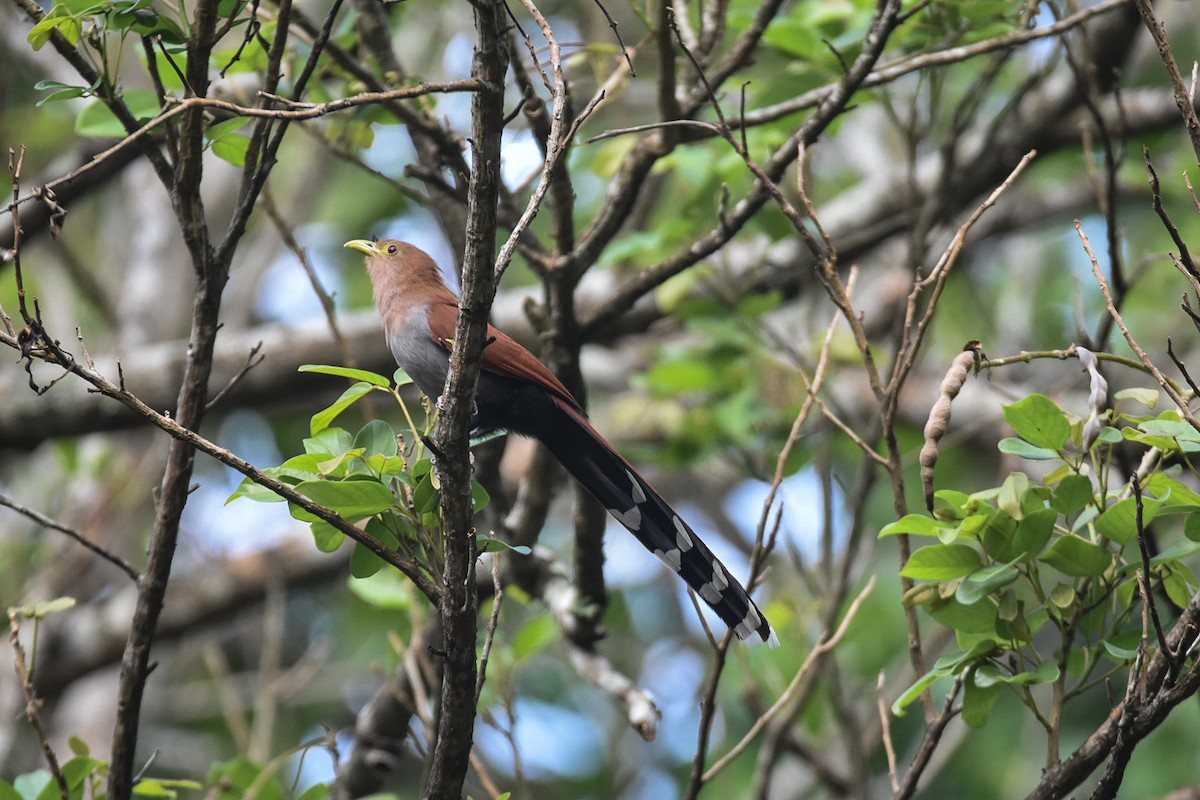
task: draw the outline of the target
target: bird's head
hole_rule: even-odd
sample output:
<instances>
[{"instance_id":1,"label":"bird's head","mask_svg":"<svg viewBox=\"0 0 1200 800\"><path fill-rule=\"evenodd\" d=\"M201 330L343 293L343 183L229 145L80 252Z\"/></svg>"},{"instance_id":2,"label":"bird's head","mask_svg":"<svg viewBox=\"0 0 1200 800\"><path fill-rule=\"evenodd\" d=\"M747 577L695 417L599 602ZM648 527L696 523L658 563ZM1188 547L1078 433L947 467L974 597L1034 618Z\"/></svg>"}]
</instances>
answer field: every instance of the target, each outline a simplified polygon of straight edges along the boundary
<instances>
[{"instance_id":1,"label":"bird's head","mask_svg":"<svg viewBox=\"0 0 1200 800\"><path fill-rule=\"evenodd\" d=\"M366 265L376 286L398 284L410 292L423 286L444 287L444 281L437 265L427 253L414 245L394 239L382 239L375 241L357 239L345 242L344 247L362 253L366 258Z\"/></svg>"},{"instance_id":2,"label":"bird's head","mask_svg":"<svg viewBox=\"0 0 1200 800\"><path fill-rule=\"evenodd\" d=\"M410 245L396 240L386 239L375 241L363 239L356 239L344 243L344 248L355 250L363 254L369 259L401 259L407 250L416 250Z\"/></svg>"}]
</instances>

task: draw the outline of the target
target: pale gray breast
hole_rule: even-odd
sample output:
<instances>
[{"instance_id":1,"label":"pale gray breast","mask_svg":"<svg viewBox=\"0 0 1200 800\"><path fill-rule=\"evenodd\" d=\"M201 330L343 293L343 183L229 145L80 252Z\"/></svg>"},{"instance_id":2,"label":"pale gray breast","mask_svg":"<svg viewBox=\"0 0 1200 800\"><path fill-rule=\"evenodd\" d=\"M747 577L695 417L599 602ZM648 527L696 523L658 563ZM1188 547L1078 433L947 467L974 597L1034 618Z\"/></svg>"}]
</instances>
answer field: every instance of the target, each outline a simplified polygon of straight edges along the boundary
<instances>
[{"instance_id":1,"label":"pale gray breast","mask_svg":"<svg viewBox=\"0 0 1200 800\"><path fill-rule=\"evenodd\" d=\"M435 400L439 398L443 390L448 369L449 355L444 348L435 343L429 334L428 316L429 306L418 306L407 310L405 319L387 331L388 344L397 362L409 375L425 394Z\"/></svg>"}]
</instances>

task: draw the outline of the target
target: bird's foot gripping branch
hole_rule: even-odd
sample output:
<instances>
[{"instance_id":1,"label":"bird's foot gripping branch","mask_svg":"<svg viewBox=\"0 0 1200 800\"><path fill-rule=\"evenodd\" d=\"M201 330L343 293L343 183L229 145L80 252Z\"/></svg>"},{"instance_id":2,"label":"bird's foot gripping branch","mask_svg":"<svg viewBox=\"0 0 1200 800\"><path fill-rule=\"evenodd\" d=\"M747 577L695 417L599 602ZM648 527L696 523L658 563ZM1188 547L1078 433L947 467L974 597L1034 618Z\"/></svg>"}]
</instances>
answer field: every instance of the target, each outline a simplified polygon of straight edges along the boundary
<instances>
[{"instance_id":1,"label":"bird's foot gripping branch","mask_svg":"<svg viewBox=\"0 0 1200 800\"><path fill-rule=\"evenodd\" d=\"M310 436L303 441L304 452L263 471L293 487L296 491L354 523L365 522L366 533L420 565L432 577L440 576L440 486L426 442L430 428L417 426L399 391L412 382L401 369L391 379L369 371L332 366L306 365L300 370L347 378L355 381L333 404L311 416ZM409 430L398 432L384 420L372 419L354 433L333 424L340 415L363 397L379 392L392 397L402 410ZM310 524L317 548L329 553L341 547L346 534L301 508L290 503L291 516ZM379 572L386 563L368 548L357 543L349 564L354 578L367 578ZM284 502L281 496L246 478L226 502L244 498L262 502ZM479 512L490 499L481 485L472 481L474 511ZM480 551L508 546L495 539L478 536Z\"/></svg>"}]
</instances>

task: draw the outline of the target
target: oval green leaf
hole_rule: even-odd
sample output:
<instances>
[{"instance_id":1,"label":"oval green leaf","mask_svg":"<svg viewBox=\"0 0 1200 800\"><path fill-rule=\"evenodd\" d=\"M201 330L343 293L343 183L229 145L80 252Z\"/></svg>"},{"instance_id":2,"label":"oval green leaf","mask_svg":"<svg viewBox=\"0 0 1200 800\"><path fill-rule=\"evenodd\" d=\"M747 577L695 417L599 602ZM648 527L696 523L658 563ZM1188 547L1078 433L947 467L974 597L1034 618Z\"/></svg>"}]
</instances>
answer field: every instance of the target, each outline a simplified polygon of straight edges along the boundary
<instances>
[{"instance_id":1,"label":"oval green leaf","mask_svg":"<svg viewBox=\"0 0 1200 800\"><path fill-rule=\"evenodd\" d=\"M1065 414L1051 399L1041 394L1034 393L1011 405L1003 406L1003 414L1016 433L1027 442L1035 446L1060 451L1068 440L1071 430L1070 423Z\"/></svg>"},{"instance_id":2,"label":"oval green leaf","mask_svg":"<svg viewBox=\"0 0 1200 800\"><path fill-rule=\"evenodd\" d=\"M904 576L918 580L941 581L964 577L980 567L981 563L980 557L974 548L961 544L941 544L922 547L913 553L901 573Z\"/></svg>"},{"instance_id":3,"label":"oval green leaf","mask_svg":"<svg viewBox=\"0 0 1200 800\"><path fill-rule=\"evenodd\" d=\"M1054 542L1040 560L1066 575L1074 577L1099 576L1107 570L1112 560L1112 556L1106 549L1073 535L1062 535Z\"/></svg>"}]
</instances>

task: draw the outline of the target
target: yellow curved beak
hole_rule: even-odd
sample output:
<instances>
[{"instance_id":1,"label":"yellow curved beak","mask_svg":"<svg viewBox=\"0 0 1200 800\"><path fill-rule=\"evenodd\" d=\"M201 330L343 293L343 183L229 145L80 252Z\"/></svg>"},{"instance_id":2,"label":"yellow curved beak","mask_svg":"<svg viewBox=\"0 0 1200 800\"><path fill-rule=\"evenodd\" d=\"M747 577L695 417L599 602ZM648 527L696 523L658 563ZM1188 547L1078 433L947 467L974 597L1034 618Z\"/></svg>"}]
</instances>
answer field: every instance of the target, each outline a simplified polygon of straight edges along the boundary
<instances>
[{"instance_id":1,"label":"yellow curved beak","mask_svg":"<svg viewBox=\"0 0 1200 800\"><path fill-rule=\"evenodd\" d=\"M362 239L356 239L344 243L343 247L349 249L355 250L369 256L381 256L380 252L376 247L374 242Z\"/></svg>"}]
</instances>

